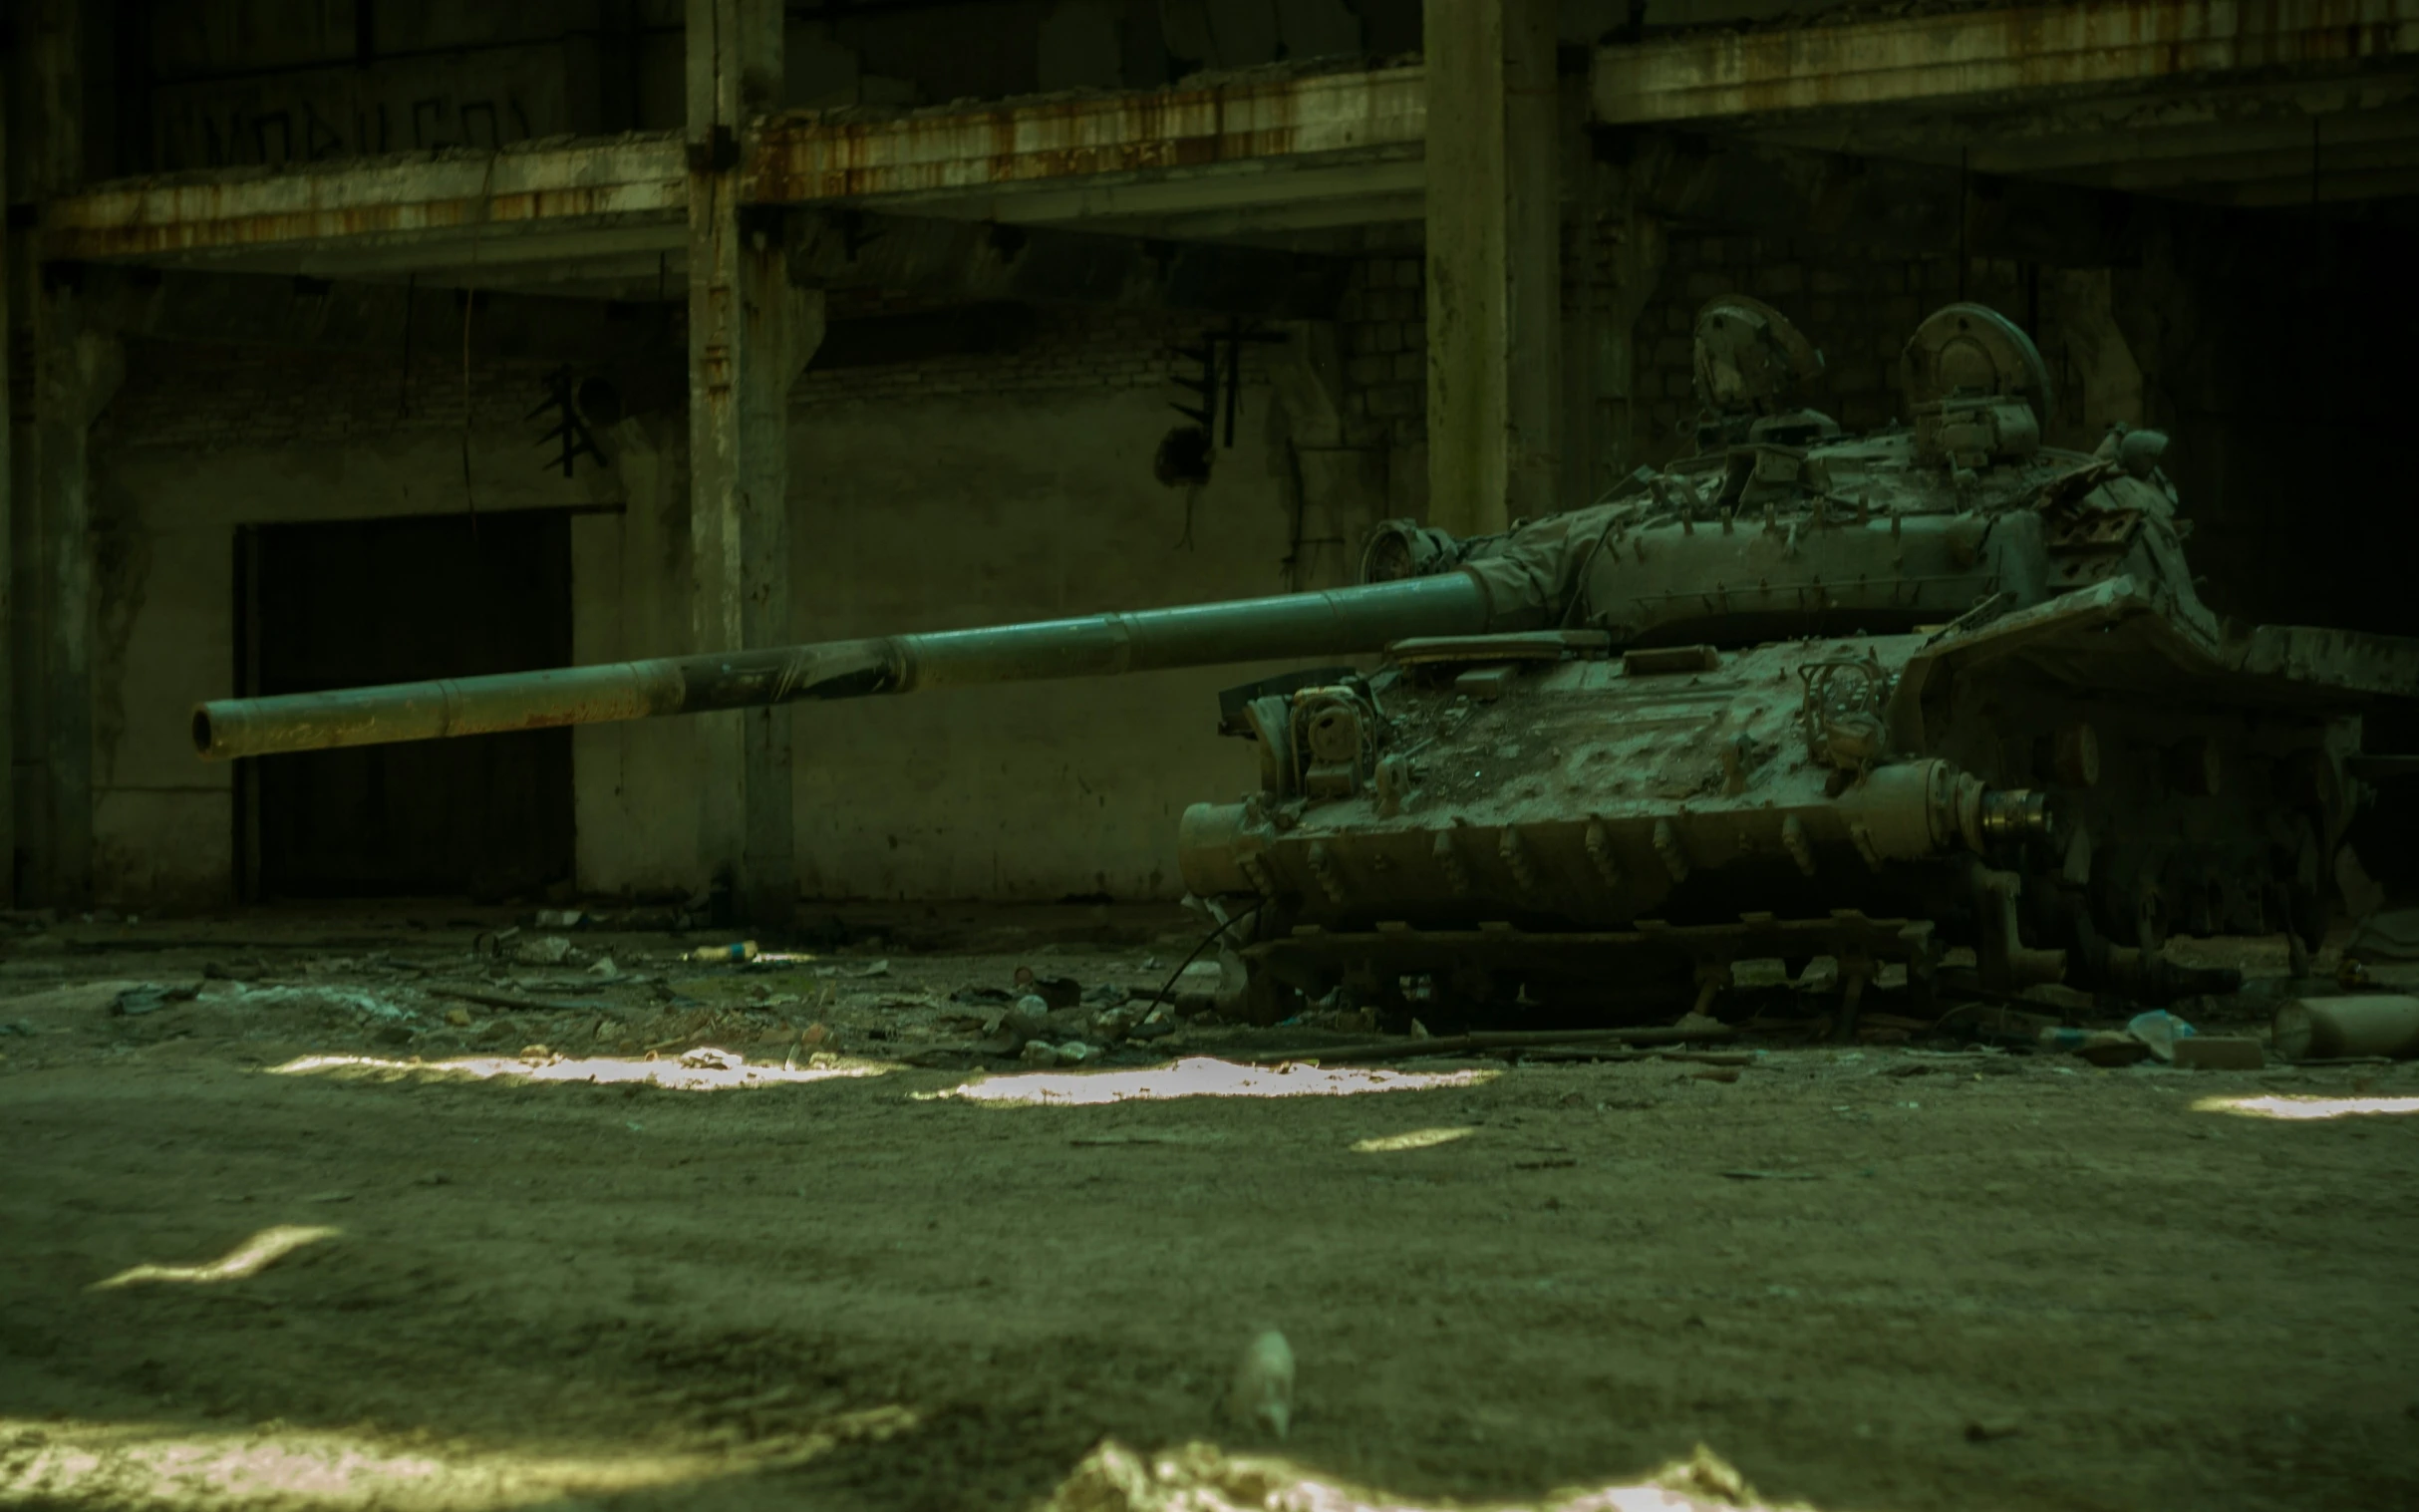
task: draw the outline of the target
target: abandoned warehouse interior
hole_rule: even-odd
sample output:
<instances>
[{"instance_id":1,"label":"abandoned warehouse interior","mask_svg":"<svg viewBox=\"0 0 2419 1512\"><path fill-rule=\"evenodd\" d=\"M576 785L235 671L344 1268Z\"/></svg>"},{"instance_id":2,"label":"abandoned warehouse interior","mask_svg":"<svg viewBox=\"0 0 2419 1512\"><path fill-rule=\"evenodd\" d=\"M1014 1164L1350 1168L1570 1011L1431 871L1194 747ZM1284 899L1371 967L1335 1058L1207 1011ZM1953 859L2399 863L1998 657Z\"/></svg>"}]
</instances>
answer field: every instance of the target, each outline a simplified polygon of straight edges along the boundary
<instances>
[{"instance_id":1,"label":"abandoned warehouse interior","mask_svg":"<svg viewBox=\"0 0 2419 1512\"><path fill-rule=\"evenodd\" d=\"M18 0L4 27L8 800L0 828L0 1497L39 1506L1603 1505L1875 1507L2398 1504L2419 1485L2405 1218L2387 1200L2419 1106L2419 644L2404 541L2419 129L2419 0Z\"/></svg>"}]
</instances>

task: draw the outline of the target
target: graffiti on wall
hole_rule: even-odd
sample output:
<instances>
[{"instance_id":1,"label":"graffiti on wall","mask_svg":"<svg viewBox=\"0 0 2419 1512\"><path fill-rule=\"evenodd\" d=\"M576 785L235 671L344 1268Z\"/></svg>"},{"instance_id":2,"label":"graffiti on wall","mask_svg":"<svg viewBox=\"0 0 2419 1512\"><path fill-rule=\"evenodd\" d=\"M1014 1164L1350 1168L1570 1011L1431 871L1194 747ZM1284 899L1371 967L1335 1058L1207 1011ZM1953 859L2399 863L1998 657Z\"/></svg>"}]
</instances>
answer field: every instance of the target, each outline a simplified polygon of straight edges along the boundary
<instances>
[{"instance_id":1,"label":"graffiti on wall","mask_svg":"<svg viewBox=\"0 0 2419 1512\"><path fill-rule=\"evenodd\" d=\"M546 50L511 66L480 70L410 68L339 70L261 81L161 87L153 95L154 160L162 170L316 161L329 158L457 148L484 150L576 129L567 112L560 50Z\"/></svg>"}]
</instances>

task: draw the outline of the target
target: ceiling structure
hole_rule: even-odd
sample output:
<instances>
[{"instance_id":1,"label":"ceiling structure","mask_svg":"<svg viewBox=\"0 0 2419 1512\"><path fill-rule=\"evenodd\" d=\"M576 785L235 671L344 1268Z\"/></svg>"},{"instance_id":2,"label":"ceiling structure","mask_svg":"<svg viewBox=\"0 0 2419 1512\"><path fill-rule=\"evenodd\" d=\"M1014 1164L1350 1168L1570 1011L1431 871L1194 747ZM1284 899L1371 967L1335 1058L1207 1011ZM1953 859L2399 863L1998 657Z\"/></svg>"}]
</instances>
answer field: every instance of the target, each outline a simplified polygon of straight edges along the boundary
<instances>
[{"instance_id":1,"label":"ceiling structure","mask_svg":"<svg viewBox=\"0 0 2419 1512\"><path fill-rule=\"evenodd\" d=\"M1587 67L1588 112L1605 129L1693 134L1769 150L1805 150L2252 208L2356 207L2419 196L2419 0L2063 0L1868 20L1788 20L1750 29L1708 29L1596 47ZM1280 67L1152 91L1105 92L917 110L802 113L761 119L741 147L746 193L760 205L842 207L1157 238L1248 241L1416 226L1424 210L1424 72L1415 65L1322 71ZM631 299L682 297L690 149L669 133L201 172L103 182L42 209L46 256L369 281L404 279Z\"/></svg>"}]
</instances>

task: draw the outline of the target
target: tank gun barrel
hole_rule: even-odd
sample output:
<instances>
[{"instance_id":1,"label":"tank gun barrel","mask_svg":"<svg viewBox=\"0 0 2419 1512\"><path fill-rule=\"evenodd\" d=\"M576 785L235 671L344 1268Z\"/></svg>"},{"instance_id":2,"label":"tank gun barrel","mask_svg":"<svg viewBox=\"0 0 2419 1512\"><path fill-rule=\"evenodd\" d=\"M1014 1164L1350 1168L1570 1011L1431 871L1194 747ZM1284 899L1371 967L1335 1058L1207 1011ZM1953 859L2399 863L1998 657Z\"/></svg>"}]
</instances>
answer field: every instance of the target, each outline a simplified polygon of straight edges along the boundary
<instances>
[{"instance_id":1,"label":"tank gun barrel","mask_svg":"<svg viewBox=\"0 0 2419 1512\"><path fill-rule=\"evenodd\" d=\"M334 691L206 702L193 711L192 738L199 756L220 758L619 721L1016 681L1076 678L1297 657L1371 653L1406 637L1530 629L1538 611L1523 607L1499 613L1485 584L1473 573L1458 571L1400 581L1273 597L975 629L871 638Z\"/></svg>"}]
</instances>

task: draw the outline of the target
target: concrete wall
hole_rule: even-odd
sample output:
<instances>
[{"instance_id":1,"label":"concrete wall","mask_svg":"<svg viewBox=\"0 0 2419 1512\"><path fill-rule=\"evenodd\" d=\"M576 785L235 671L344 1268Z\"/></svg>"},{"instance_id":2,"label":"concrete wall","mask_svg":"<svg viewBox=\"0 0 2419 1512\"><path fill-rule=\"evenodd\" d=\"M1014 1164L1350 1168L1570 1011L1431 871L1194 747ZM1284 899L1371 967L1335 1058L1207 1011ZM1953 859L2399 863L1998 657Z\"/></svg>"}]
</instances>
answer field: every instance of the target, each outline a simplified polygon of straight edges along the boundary
<instances>
[{"instance_id":1,"label":"concrete wall","mask_svg":"<svg viewBox=\"0 0 2419 1512\"><path fill-rule=\"evenodd\" d=\"M794 601L803 638L961 627L1282 592L1291 525L1269 424L1270 394L1252 393L1244 432L1200 490L1167 490L1151 477L1151 455L1168 423L1162 396L1107 393L1013 396L804 413L793 428ZM800 887L809 896L1055 898L1078 893L1160 898L1181 892L1172 857L1176 820L1187 802L1236 796L1253 783L1249 746L1214 737L1217 690L1254 676L1252 668L1224 668L1100 682L958 691L801 710L794 733Z\"/></svg>"},{"instance_id":2,"label":"concrete wall","mask_svg":"<svg viewBox=\"0 0 2419 1512\"><path fill-rule=\"evenodd\" d=\"M623 504L573 521L574 657L590 662L686 651L690 632L685 418L634 417L600 438L614 465L567 480L540 465L539 421L526 421L543 365L476 364L465 396L458 367L416 364L408 411L399 366L376 356L274 354L134 343L128 382L97 433L97 488L104 540L96 693L101 896L123 907L202 906L227 900L234 869L231 769L195 760L184 728L191 703L230 691L235 667L232 549L237 524L462 510L461 452L466 437L479 509ZM1199 333L1195 323L1061 315L1028 352L808 375L792 398L793 599L798 640L953 627L1266 594L1343 580L1366 523L1384 511L1384 450L1364 449L1342 486L1307 493L1295 445L1309 434L1262 353L1249 369L1235 445L1197 490L1165 488L1151 473L1154 449L1173 424L1170 344ZM1252 781L1249 747L1213 736L1216 690L1255 675L1247 668L814 706L798 714L797 816L802 890L819 897L1172 897L1175 818L1189 801L1235 796ZM693 721L584 730L574 744L579 883L598 893L686 892L699 884Z\"/></svg>"},{"instance_id":3,"label":"concrete wall","mask_svg":"<svg viewBox=\"0 0 2419 1512\"><path fill-rule=\"evenodd\" d=\"M205 906L229 900L235 867L231 767L194 758L186 730L192 703L231 692L235 675L234 534L239 524L460 511L461 433L420 429L348 444L309 446L242 444L216 449L101 445L95 454L95 512L102 535L95 675L96 895L123 906ZM567 481L532 466L525 435L482 426L467 433L479 507L490 511L610 500L620 492L611 473Z\"/></svg>"}]
</instances>

